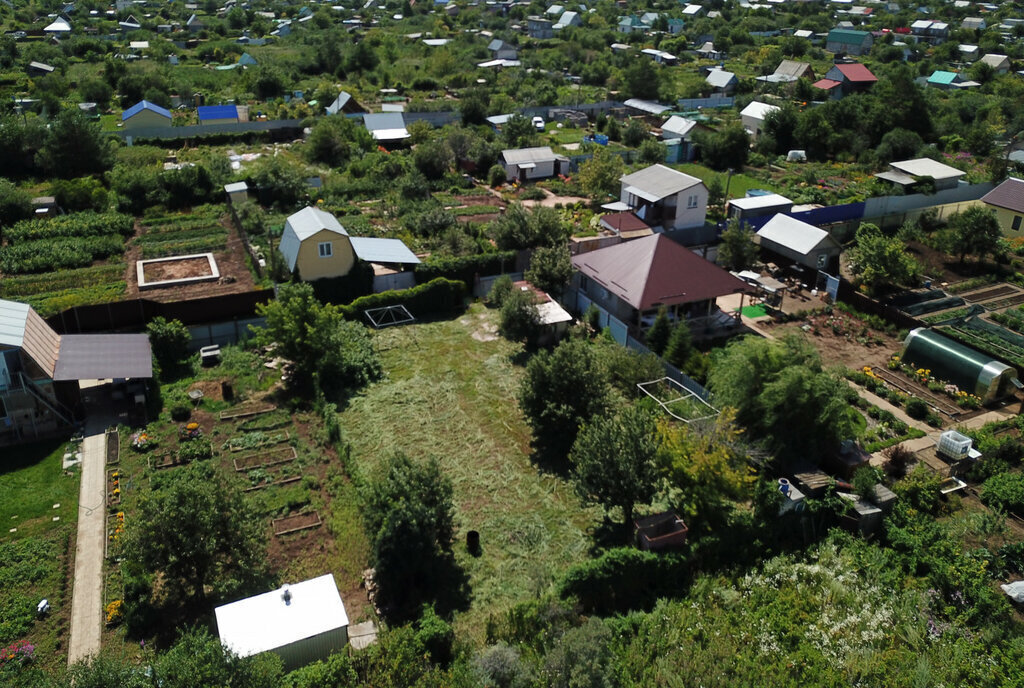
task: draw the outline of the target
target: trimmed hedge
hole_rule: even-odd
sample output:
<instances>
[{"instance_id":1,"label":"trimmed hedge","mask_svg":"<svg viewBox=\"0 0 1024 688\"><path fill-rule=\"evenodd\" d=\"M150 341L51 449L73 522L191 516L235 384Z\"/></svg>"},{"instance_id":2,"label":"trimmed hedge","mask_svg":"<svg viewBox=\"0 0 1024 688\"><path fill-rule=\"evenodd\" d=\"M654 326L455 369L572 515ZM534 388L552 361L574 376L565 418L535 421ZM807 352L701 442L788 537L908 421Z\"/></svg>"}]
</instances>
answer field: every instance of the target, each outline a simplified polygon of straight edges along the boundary
<instances>
[{"instance_id":1,"label":"trimmed hedge","mask_svg":"<svg viewBox=\"0 0 1024 688\"><path fill-rule=\"evenodd\" d=\"M409 289L383 292L358 298L349 304L339 307L343 316L349 319L363 321L365 310L400 304L405 306L413 316L418 318L433 313L450 312L462 307L466 292L466 286L464 282L442 278L437 278L425 284L421 284Z\"/></svg>"},{"instance_id":2,"label":"trimmed hedge","mask_svg":"<svg viewBox=\"0 0 1024 688\"><path fill-rule=\"evenodd\" d=\"M458 257L431 257L416 266L415 275L418 283L424 283L440 277L461 281L468 285L473 284L476 276L487 276L497 274L514 267L516 255L516 251L500 251L497 252Z\"/></svg>"},{"instance_id":3,"label":"trimmed hedge","mask_svg":"<svg viewBox=\"0 0 1024 688\"><path fill-rule=\"evenodd\" d=\"M585 612L606 615L651 608L658 598L685 594L692 569L686 555L646 552L631 548L616 548L608 550L598 558L577 565L568 570L558 585L560 598L577 600Z\"/></svg>"}]
</instances>

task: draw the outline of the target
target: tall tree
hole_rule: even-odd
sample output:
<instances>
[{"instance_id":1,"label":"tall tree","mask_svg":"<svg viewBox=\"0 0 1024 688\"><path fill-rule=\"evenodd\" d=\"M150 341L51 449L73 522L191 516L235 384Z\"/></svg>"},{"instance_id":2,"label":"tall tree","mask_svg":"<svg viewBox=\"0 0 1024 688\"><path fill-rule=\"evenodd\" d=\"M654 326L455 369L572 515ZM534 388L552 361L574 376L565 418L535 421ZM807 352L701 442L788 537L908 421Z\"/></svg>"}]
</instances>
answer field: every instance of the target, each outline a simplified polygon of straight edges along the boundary
<instances>
[{"instance_id":1,"label":"tall tree","mask_svg":"<svg viewBox=\"0 0 1024 688\"><path fill-rule=\"evenodd\" d=\"M582 163L577 174L577 180L584 192L593 198L597 198L616 193L620 187L620 180L624 171L624 163L620 156L608 151L604 146L597 146L594 151L592 158Z\"/></svg>"},{"instance_id":2,"label":"tall tree","mask_svg":"<svg viewBox=\"0 0 1024 688\"><path fill-rule=\"evenodd\" d=\"M730 218L725 229L722 233L718 250L717 263L729 270L736 271L748 269L758 257L758 247L753 240L754 233L750 230L748 226L740 222L738 218Z\"/></svg>"},{"instance_id":3,"label":"tall tree","mask_svg":"<svg viewBox=\"0 0 1024 688\"><path fill-rule=\"evenodd\" d=\"M654 496L657 488L658 474L655 462L661 442L656 423L651 412L642 406L628 406L616 417L596 416L583 426L573 446L570 457L577 492L585 502L602 504L606 509L616 507L622 510L625 530L632 532L634 505L648 503Z\"/></svg>"},{"instance_id":4,"label":"tall tree","mask_svg":"<svg viewBox=\"0 0 1024 688\"><path fill-rule=\"evenodd\" d=\"M666 307L662 306L659 309L652 325L646 334L646 344L650 350L659 355L663 354L672 330L671 323L668 316Z\"/></svg>"},{"instance_id":5,"label":"tall tree","mask_svg":"<svg viewBox=\"0 0 1024 688\"><path fill-rule=\"evenodd\" d=\"M959 260L962 264L968 254L982 259L987 255L994 255L999 252L1002 245L1002 233L997 219L993 212L983 206L973 206L962 212L954 214L950 219L951 235L951 251L959 256Z\"/></svg>"},{"instance_id":6,"label":"tall tree","mask_svg":"<svg viewBox=\"0 0 1024 688\"><path fill-rule=\"evenodd\" d=\"M915 281L920 271L920 266L906 251L905 245L897 238L884 235L877 226L869 223L862 223L855 234L856 247L850 251L851 272L872 291L878 291L893 285L910 285Z\"/></svg>"},{"instance_id":7,"label":"tall tree","mask_svg":"<svg viewBox=\"0 0 1024 688\"><path fill-rule=\"evenodd\" d=\"M513 289L502 300L500 307L499 333L504 337L512 341L524 342L532 346L540 330L540 320L533 291Z\"/></svg>"},{"instance_id":8,"label":"tall tree","mask_svg":"<svg viewBox=\"0 0 1024 688\"><path fill-rule=\"evenodd\" d=\"M99 124L92 121L82 112L76 108L66 110L57 115L50 123L36 157L36 164L49 175L70 178L104 172L112 168L115 156L113 144L110 138L101 131Z\"/></svg>"},{"instance_id":9,"label":"tall tree","mask_svg":"<svg viewBox=\"0 0 1024 688\"><path fill-rule=\"evenodd\" d=\"M679 320L673 327L664 351L663 357L665 361L678 368L684 369L687 361L694 354L694 347L690 327L685 318Z\"/></svg>"},{"instance_id":10,"label":"tall tree","mask_svg":"<svg viewBox=\"0 0 1024 688\"><path fill-rule=\"evenodd\" d=\"M527 280L539 289L550 294L559 295L569 282L572 275L572 267L570 254L567 246L561 245L559 246L541 246L534 250L531 256L529 266L524 275Z\"/></svg>"}]
</instances>

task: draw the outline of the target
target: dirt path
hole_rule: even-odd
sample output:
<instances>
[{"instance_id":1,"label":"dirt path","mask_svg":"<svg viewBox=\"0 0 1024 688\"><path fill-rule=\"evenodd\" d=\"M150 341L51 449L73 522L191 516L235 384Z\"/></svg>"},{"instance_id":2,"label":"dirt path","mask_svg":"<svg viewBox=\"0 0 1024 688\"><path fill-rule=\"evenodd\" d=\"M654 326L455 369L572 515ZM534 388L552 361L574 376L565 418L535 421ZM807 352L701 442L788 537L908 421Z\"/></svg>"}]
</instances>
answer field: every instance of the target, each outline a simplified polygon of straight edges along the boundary
<instances>
[{"instance_id":1,"label":"dirt path","mask_svg":"<svg viewBox=\"0 0 1024 688\"><path fill-rule=\"evenodd\" d=\"M77 540L72 600L68 665L98 654L100 648L102 624L103 569L106 505L105 474L106 454L105 430L112 419L99 416L88 419L82 449L82 457Z\"/></svg>"}]
</instances>

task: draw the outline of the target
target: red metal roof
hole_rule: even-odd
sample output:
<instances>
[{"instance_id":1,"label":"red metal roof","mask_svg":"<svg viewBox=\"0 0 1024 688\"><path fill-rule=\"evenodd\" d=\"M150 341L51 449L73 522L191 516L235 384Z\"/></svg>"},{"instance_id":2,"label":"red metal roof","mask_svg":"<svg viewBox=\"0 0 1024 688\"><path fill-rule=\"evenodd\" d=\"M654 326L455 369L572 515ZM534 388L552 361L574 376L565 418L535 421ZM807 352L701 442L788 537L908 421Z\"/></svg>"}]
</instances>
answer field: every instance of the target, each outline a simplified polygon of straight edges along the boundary
<instances>
[{"instance_id":1,"label":"red metal roof","mask_svg":"<svg viewBox=\"0 0 1024 688\"><path fill-rule=\"evenodd\" d=\"M752 294L752 288L740 279L662 234L649 236L572 257L573 265L583 274L638 310L647 310L663 305L672 305L698 302L741 291Z\"/></svg>"},{"instance_id":2,"label":"red metal roof","mask_svg":"<svg viewBox=\"0 0 1024 688\"><path fill-rule=\"evenodd\" d=\"M857 63L849 63L845 64L838 64L834 66L851 82L877 82L877 77L864 65Z\"/></svg>"},{"instance_id":3,"label":"red metal roof","mask_svg":"<svg viewBox=\"0 0 1024 688\"><path fill-rule=\"evenodd\" d=\"M616 231L622 232L626 232L646 229L650 229L649 225L639 218L632 212L619 212L604 215L601 219L601 223Z\"/></svg>"},{"instance_id":4,"label":"red metal roof","mask_svg":"<svg viewBox=\"0 0 1024 688\"><path fill-rule=\"evenodd\" d=\"M829 90L836 87L840 85L841 82L823 78L813 83L812 86L819 89L825 90Z\"/></svg>"},{"instance_id":5,"label":"red metal roof","mask_svg":"<svg viewBox=\"0 0 1024 688\"><path fill-rule=\"evenodd\" d=\"M1001 208L1004 208L1019 213L1024 213L1024 180L1013 178L1009 178L981 198L982 202Z\"/></svg>"}]
</instances>

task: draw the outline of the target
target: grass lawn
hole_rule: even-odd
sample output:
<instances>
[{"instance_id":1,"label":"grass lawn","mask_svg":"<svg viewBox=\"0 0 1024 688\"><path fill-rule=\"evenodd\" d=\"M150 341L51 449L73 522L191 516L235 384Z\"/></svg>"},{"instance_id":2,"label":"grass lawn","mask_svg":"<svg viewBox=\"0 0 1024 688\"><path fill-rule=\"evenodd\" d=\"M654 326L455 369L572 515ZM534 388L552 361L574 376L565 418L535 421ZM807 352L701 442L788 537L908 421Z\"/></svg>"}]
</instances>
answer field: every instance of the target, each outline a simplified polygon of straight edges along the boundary
<instances>
[{"instance_id":1,"label":"grass lawn","mask_svg":"<svg viewBox=\"0 0 1024 688\"><path fill-rule=\"evenodd\" d=\"M744 174L733 174L729 181L728 198L743 198L749 189L765 189L776 193L777 189L773 183L754 178ZM696 177L709 184L713 178L718 177L724 190L729 174L716 172L705 166L695 163L683 163L674 166L679 170Z\"/></svg>"},{"instance_id":2,"label":"grass lawn","mask_svg":"<svg viewBox=\"0 0 1024 688\"><path fill-rule=\"evenodd\" d=\"M542 472L530 461L530 433L515 400L523 370L509 360L519 347L487 333L493 331L496 313L476 304L458 318L378 331L377 338L387 379L364 390L341 414L341 424L353 447L355 460L362 471L370 470L387 453L401 450L415 460L435 456L453 483L456 509L456 558L469 577L471 606L456 616L456 630L482 643L487 616L501 613L515 603L531 599L544 592L568 566L587 559L591 541L587 531L599 522L598 510L582 509L566 480ZM476 559L465 552L465 534L470 529L480 531L482 555Z\"/></svg>"},{"instance_id":3,"label":"grass lawn","mask_svg":"<svg viewBox=\"0 0 1024 688\"><path fill-rule=\"evenodd\" d=\"M77 469L71 476L65 475L61 467L63 454L68 443L59 440L2 449L4 459L0 464L0 522L3 526L0 536L0 542L21 538L26 536L44 534L54 529L53 516L60 516L59 523L74 522L77 516L78 490L79 483ZM12 528L18 528L16 533L7 532ZM58 509L53 509L53 504L61 504Z\"/></svg>"}]
</instances>

